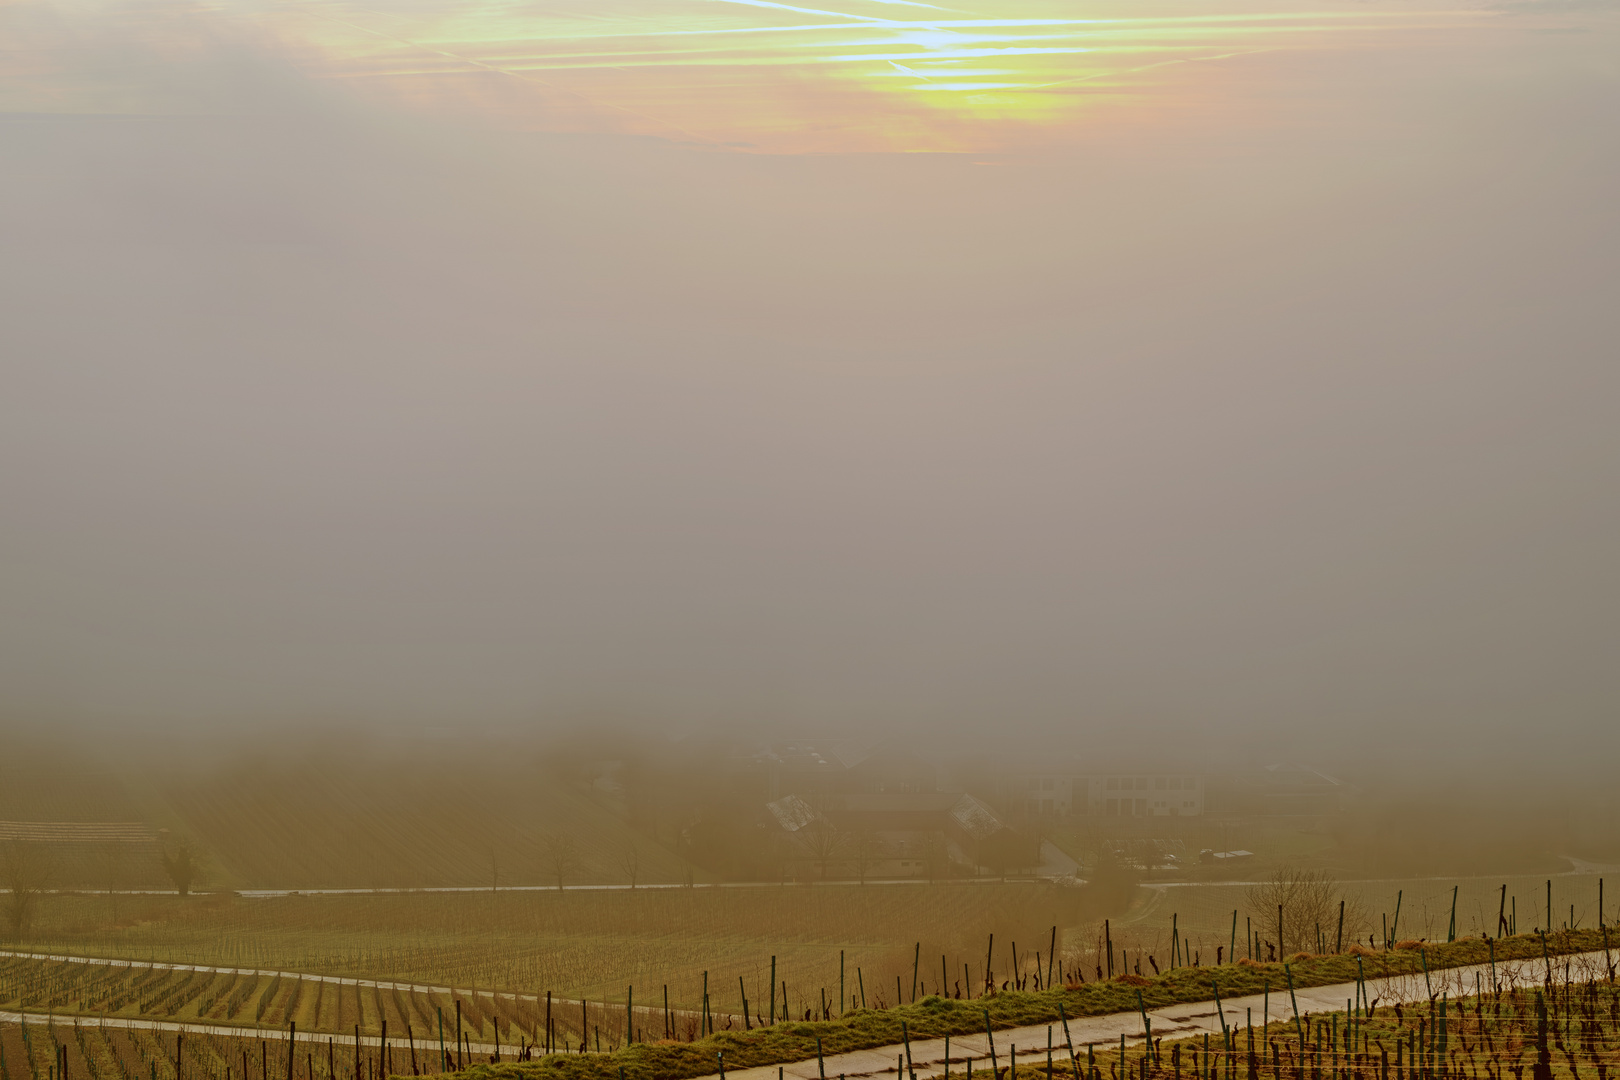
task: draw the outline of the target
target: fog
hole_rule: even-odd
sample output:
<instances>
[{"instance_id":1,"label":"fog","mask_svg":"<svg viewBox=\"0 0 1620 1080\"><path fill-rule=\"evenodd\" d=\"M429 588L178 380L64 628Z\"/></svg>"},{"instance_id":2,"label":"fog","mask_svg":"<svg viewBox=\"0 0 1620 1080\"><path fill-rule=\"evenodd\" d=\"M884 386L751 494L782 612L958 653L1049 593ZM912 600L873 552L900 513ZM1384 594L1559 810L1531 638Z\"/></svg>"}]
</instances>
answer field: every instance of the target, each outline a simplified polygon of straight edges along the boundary
<instances>
[{"instance_id":1,"label":"fog","mask_svg":"<svg viewBox=\"0 0 1620 1080\"><path fill-rule=\"evenodd\" d=\"M9 71L0 83L0 711L8 728L151 732L556 731L607 724L674 734L743 727L780 733L896 731L938 739L1249 755L1307 753L1428 770L1437 759L1596 770L1616 748L1620 425L1615 424L1617 97L1613 5L1488 10L1487 25L1382 48L1267 53L1155 107L1100 109L952 153L752 152L634 132L538 129L467 106L427 109L308 75L282 47L213 10L85 9L28 2L0 12Z\"/></svg>"}]
</instances>

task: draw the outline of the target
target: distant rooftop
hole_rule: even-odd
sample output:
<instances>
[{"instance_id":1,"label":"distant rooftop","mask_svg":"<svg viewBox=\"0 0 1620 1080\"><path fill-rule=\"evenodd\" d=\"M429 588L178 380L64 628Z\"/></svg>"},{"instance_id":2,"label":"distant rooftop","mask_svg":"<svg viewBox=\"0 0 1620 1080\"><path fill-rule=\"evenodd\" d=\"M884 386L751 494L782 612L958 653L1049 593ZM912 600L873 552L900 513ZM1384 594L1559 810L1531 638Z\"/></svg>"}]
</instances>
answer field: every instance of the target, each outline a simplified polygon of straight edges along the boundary
<instances>
[{"instance_id":1,"label":"distant rooftop","mask_svg":"<svg viewBox=\"0 0 1620 1080\"><path fill-rule=\"evenodd\" d=\"M766 804L767 808L785 831L796 832L819 819L821 815L806 801L795 795L788 795Z\"/></svg>"},{"instance_id":2,"label":"distant rooftop","mask_svg":"<svg viewBox=\"0 0 1620 1080\"><path fill-rule=\"evenodd\" d=\"M963 794L957 796L948 813L966 833L976 840L983 839L1007 827L990 807L970 795Z\"/></svg>"}]
</instances>

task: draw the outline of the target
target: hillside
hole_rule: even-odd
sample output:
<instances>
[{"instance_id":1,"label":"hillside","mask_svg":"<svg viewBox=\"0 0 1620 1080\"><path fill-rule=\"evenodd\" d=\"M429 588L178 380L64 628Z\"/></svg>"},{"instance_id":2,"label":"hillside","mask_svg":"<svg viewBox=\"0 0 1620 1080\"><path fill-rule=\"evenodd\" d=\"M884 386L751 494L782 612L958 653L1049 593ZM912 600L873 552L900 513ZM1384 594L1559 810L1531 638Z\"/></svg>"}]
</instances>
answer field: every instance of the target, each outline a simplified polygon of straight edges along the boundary
<instances>
[{"instance_id":1,"label":"hillside","mask_svg":"<svg viewBox=\"0 0 1620 1080\"><path fill-rule=\"evenodd\" d=\"M64 759L62 748L41 744L9 756L0 767L0 822L126 822L146 825L154 840L148 844L54 843L45 845L46 884L56 888L133 889L169 887L157 850L157 841L194 843L202 859L197 888L403 888L556 884L559 860L567 883L621 883L635 873L639 881L682 881L687 869L666 844L628 826L622 797L600 778L551 769L532 755L469 754L452 746L437 754L360 754L329 747L301 756L254 755L174 765L117 767L79 758L74 769L41 769L41 762Z\"/></svg>"}]
</instances>

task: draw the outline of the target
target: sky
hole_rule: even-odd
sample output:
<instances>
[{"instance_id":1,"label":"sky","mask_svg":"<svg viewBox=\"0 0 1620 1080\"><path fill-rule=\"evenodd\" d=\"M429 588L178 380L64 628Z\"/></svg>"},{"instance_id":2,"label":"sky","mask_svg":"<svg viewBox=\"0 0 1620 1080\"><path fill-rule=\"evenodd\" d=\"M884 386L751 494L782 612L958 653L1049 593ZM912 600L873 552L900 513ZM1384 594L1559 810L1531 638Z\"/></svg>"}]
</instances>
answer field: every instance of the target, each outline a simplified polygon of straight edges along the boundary
<instances>
[{"instance_id":1,"label":"sky","mask_svg":"<svg viewBox=\"0 0 1620 1080\"><path fill-rule=\"evenodd\" d=\"M286 0L8 0L0 14L0 709L5 723L214 727L349 722L400 726L550 723L604 715L672 726L748 720L796 731L897 729L1091 738L1110 730L1255 746L1305 738L1326 749L1614 741L1620 689L1620 424L1615 424L1620 164L1620 4L1596 0L1505 3L991 0L956 6L858 0L827 6L705 0L499 2Z\"/></svg>"}]
</instances>

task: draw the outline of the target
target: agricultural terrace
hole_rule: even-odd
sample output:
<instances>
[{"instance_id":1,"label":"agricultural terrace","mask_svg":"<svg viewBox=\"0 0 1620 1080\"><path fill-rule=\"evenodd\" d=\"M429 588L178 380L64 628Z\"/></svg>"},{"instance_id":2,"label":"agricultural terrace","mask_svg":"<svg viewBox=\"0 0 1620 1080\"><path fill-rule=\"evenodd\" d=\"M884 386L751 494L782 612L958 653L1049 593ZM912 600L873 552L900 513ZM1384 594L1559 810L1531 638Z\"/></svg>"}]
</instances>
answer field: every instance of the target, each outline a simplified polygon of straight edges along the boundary
<instances>
[{"instance_id":1,"label":"agricultural terrace","mask_svg":"<svg viewBox=\"0 0 1620 1080\"><path fill-rule=\"evenodd\" d=\"M1255 887L1233 884L1132 888L1115 912L1099 911L1091 891L1034 882L963 882L896 886L819 885L647 890L293 895L252 900L221 893L195 897L74 894L41 894L28 935L5 944L13 950L416 984L475 992L617 1000L633 985L648 1003L667 986L672 1008L698 1011L705 1003L723 1018L741 1012L741 987L769 984L773 957L792 1015L838 1010L841 970L845 1007L889 1005L912 996L913 967L919 995L978 992L991 935L997 944L990 963L998 983L1050 967L1094 980L1100 972L1153 974L1174 966L1273 958L1275 913L1261 911ZM1446 940L1495 932L1498 907L1506 913L1511 931L1545 926L1550 890L1553 929L1595 926L1602 885L1599 878L1573 876L1551 879L1349 882L1290 900L1285 952L1333 952L1357 941L1379 945L1392 928L1396 939ZM279 997L263 1004L273 1027L293 1018L310 1030L337 1022L305 1000L292 1010ZM334 1029L381 1030L362 1005ZM202 1020L197 1008L213 991L198 990L173 1016Z\"/></svg>"},{"instance_id":2,"label":"agricultural terrace","mask_svg":"<svg viewBox=\"0 0 1620 1080\"><path fill-rule=\"evenodd\" d=\"M12 949L135 961L298 972L319 976L376 979L462 989L619 1000L632 985L651 1002L666 984L674 1007L700 1009L706 971L712 1012L740 1013L739 983L762 987L770 981L772 955L796 1016L819 1004L823 990L836 1002L841 951L848 992L857 999L863 981L868 1005L895 1004L895 978L903 973L907 995L917 951L932 960L921 973L928 993L940 991L940 955L946 955L951 992L967 964L982 972L988 935L1025 953L1048 953L1053 929L1078 923L1078 892L1037 883L969 883L953 885L708 888L595 892L529 892L291 896L274 898L62 895L41 897L32 932ZM273 1027L294 1018L307 1030L319 1025L307 999L289 1014L285 988L264 1007ZM196 995L176 1014L192 1020L210 992ZM1010 953L996 962L1004 972L1011 967ZM219 1019L218 1004L206 1015Z\"/></svg>"},{"instance_id":3,"label":"agricultural terrace","mask_svg":"<svg viewBox=\"0 0 1620 1080\"><path fill-rule=\"evenodd\" d=\"M1413 941L1383 952L1362 947L1335 956L1296 956L1288 965L1247 962L1220 968L1182 968L1153 979L1128 974L1112 980L1035 990L992 991L976 1000L928 998L890 1010L861 1010L833 1022L784 1022L746 1032L720 1032L692 1043L642 1043L611 1054L556 1054L467 1070L470 1076L517 1080L697 1077L802 1061L799 1076L829 1055L880 1048L906 1062L912 1045L951 1036L990 1046L987 1075L1007 1079L1013 1048L993 1032L1022 1027L1025 1038L1045 1027L1048 1058L1024 1045L1026 1075L1086 1076L1091 1080L1181 1076L1184 1067L1195 1080L1234 1080L1240 1068L1249 1080L1351 1079L1427 1080L1472 1075L1484 1061L1521 1063L1532 1032L1525 1019L1538 994L1551 1003L1556 1045L1580 1052L1566 1054L1570 1076L1589 1063L1603 1076L1615 1056L1620 1008L1615 1002L1615 956L1607 950L1572 955L1570 951L1607 937L1606 930L1590 930L1425 946ZM1219 1032L1198 1039L1142 1044L1135 1015L1198 1002L1194 1017L1221 1016ZM1263 1001L1280 1006L1298 990L1331 986L1345 992L1345 1007L1266 1026ZM1077 1041L1065 1033L1093 1016L1120 1020L1118 1049ZM1215 998L1246 1003L1241 1024L1207 1008ZM1403 1008L1379 997L1393 984L1405 984L1408 1004ZM1470 996L1463 970L1474 977Z\"/></svg>"},{"instance_id":4,"label":"agricultural terrace","mask_svg":"<svg viewBox=\"0 0 1620 1080\"><path fill-rule=\"evenodd\" d=\"M1602 929L1420 947L1416 942L1383 952L1358 947L1350 954L1296 958L1290 965L1241 963L1220 968L1182 968L1153 980L1129 975L1112 980L1041 988L1035 971L1025 977L1026 989L994 990L974 1000L929 996L899 1007L858 1009L842 1018L812 1021L754 1017L745 1030L707 1030L693 1041L648 1036L641 1021L657 1022L658 1007L636 1011L636 1042L622 1045L622 1021L606 1047L592 1039L584 1049L556 1038L569 1011L558 1003L544 1017L512 1002L455 1000L469 1031L477 1024L476 1009L531 1019L529 1031L507 1026L504 1046L456 1045L453 1029L411 1027L385 1047L376 1039L306 1032L242 1029L239 1034L202 1022L187 1024L83 1013L97 1003L111 1008L133 992L145 1012L164 1013L200 985L195 979L168 984L136 965L41 964L13 959L1 975L5 994L25 993L15 1004L75 1007L80 1015L37 1014L0 1027L0 1075L59 1080L83 1076L96 1080L232 1080L362 1080L437 1072L441 1061L462 1065L488 1054L495 1065L468 1070L513 1077L681 1078L706 1075L723 1058L734 1070L946 1036L977 1037L987 1030L1040 1025L1065 1033L1084 1019L1263 992L1280 1005L1283 991L1350 982L1356 989L1346 1008L1281 1024L1252 1026L1257 1008L1215 1038L1146 1046L1078 1045L1065 1034L1051 1041L1052 1070L1025 1046L1025 1068L1050 1075L1179 1077L1184 1067L1196 1080L1283 1078L1373 1076L1410 1080L1487 1074L1560 1055L1555 1068L1577 1080L1582 1064L1605 1076L1617 1047L1614 960L1606 951L1559 959L1608 935ZM1393 977L1427 993L1426 1003L1399 1008L1374 996L1377 980ZM237 986L235 1009L270 1020L260 1009L276 996L243 994ZM1470 996L1448 970L1483 959L1491 966L1472 969L1477 993ZM629 1001L592 1013L598 1039L611 1017L631 1014ZM197 1008L197 1016L230 1019L217 1005ZM559 1053L536 1054L535 1040L552 1040ZM225 988L212 978L201 982L209 999ZM391 998L368 987L386 1018ZM345 1019L347 1000L339 989L334 1018ZM370 1007L364 993L353 999L357 1017ZM332 985L307 979L322 1000Z\"/></svg>"},{"instance_id":5,"label":"agricultural terrace","mask_svg":"<svg viewBox=\"0 0 1620 1080\"><path fill-rule=\"evenodd\" d=\"M803 1061L817 1052L887 1045L899 1039L901 1019L920 1037L1101 1015L1136 1006L1207 1000L1215 992L1241 994L1283 984L1271 925L1249 913L1264 898L1262 886L1132 887L1123 912L1097 920L1094 891L1032 881L894 886L829 885L651 890L293 895L272 897L40 894L28 935L0 959L0 1010L30 1014L71 1035L93 1080L139 1071L153 1080L171 1060L218 1078L257 1043L261 1073L287 1030L332 1040L325 1068L340 1075L405 1067L353 1046L347 1067L336 1055L343 1038L405 1037L412 1053L437 1040L442 1021L465 1054L550 1048L553 1067L587 1075L694 1076L710 1070L718 1046L737 1064ZM1571 877L1538 881L1361 883L1302 882L1283 930L1293 979L1306 986L1455 965L1607 948L1607 930L1589 928L1602 903L1599 879ZM1523 933L1491 942L1468 936L1467 904L1482 912L1491 892L1509 924L1565 914L1549 935ZM290 1063L311 1080L322 1076L317 1044ZM415 1071L438 1069L437 1051L422 1050ZM31 1043L0 1062L37 1061ZM196 1038L162 1051L183 1027ZM1410 935L1439 939L1423 949Z\"/></svg>"}]
</instances>

